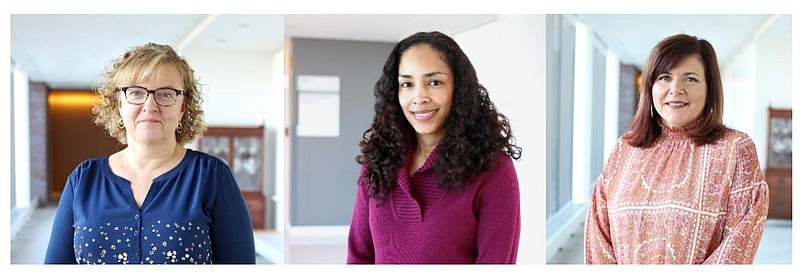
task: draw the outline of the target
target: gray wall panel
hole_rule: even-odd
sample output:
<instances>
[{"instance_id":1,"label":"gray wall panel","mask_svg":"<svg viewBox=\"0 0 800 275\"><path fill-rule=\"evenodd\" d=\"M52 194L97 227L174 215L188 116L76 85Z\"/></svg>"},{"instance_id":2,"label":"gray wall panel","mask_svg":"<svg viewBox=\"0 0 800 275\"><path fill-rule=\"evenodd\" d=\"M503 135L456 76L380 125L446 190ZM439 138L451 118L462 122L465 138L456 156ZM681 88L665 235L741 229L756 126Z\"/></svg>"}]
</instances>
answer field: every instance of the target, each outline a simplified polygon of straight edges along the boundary
<instances>
[{"instance_id":1,"label":"gray wall panel","mask_svg":"<svg viewBox=\"0 0 800 275\"><path fill-rule=\"evenodd\" d=\"M384 63L394 44L388 43L343 41L293 38L292 47L293 60L292 66L293 100L292 129L296 129L297 124L298 92L295 85L298 75L324 75L340 77L340 137L299 137L292 130L292 171L290 216L292 225L297 226L326 225L349 225L352 213L359 167L354 158L359 154L358 142L372 120L374 99L373 88L380 75Z\"/></svg>"}]
</instances>

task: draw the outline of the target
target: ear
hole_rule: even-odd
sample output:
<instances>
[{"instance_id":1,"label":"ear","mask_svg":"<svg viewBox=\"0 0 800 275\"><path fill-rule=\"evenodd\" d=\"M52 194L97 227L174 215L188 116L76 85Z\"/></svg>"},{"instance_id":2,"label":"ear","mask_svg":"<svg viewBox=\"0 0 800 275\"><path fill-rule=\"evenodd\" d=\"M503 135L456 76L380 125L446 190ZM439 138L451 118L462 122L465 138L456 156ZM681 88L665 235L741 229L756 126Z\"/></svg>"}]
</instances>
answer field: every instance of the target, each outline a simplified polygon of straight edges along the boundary
<instances>
[{"instance_id":1,"label":"ear","mask_svg":"<svg viewBox=\"0 0 800 275\"><path fill-rule=\"evenodd\" d=\"M123 105L122 100L124 99L120 98L117 98L116 101L116 105L117 113L122 117L121 109L122 103Z\"/></svg>"}]
</instances>

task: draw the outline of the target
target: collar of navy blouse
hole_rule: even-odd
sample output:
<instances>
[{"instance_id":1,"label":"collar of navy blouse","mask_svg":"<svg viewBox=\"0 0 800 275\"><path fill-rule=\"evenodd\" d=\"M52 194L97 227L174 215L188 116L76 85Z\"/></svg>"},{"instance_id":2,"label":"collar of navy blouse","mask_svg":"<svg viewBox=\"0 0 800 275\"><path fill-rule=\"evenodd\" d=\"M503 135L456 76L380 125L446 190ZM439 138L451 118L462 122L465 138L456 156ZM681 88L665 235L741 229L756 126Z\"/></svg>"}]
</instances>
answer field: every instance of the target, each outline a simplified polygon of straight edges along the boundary
<instances>
[{"instance_id":1,"label":"collar of navy blouse","mask_svg":"<svg viewBox=\"0 0 800 275\"><path fill-rule=\"evenodd\" d=\"M196 152L191 149L187 148L184 156L182 160L175 167L153 179L153 183L157 183L164 182L173 177L182 171L187 166L191 159L196 158ZM109 162L109 156L103 157L101 163L103 168L106 172L106 177L110 179L113 182L121 184L130 184L130 181L114 173L111 168Z\"/></svg>"}]
</instances>

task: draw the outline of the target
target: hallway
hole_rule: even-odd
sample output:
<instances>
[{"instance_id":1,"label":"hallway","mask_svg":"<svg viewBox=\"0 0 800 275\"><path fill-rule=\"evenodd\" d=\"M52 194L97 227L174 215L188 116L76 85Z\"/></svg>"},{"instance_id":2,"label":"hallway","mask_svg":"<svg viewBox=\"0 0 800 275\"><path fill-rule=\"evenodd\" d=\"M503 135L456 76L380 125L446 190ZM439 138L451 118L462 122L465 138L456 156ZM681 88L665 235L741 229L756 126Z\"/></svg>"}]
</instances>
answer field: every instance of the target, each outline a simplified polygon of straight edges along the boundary
<instances>
[{"instance_id":1,"label":"hallway","mask_svg":"<svg viewBox=\"0 0 800 275\"><path fill-rule=\"evenodd\" d=\"M52 225L52 221L56 210L56 206L44 206L36 209L30 214L30 218L22 227L16 237L11 240L11 264L39 264L43 263ZM256 264L264 264L283 263L283 234L279 232L255 231L256 249ZM12 213L12 224L15 219Z\"/></svg>"}]
</instances>

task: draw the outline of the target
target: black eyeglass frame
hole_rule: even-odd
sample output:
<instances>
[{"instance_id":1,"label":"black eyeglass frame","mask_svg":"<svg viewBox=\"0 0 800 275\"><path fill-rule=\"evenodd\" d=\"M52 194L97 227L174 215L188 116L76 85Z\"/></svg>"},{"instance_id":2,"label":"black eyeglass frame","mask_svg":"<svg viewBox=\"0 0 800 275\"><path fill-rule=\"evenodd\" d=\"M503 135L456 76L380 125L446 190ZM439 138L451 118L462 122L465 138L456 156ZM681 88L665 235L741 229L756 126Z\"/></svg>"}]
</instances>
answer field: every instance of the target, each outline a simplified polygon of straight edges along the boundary
<instances>
[{"instance_id":1,"label":"black eyeglass frame","mask_svg":"<svg viewBox=\"0 0 800 275\"><path fill-rule=\"evenodd\" d=\"M167 87L158 88L154 90L150 90L144 87L133 85L135 86L130 86L120 87L118 90L122 91L126 100L129 104L138 105L143 105L147 100L150 94L154 94L154 99L157 105L164 107L173 106L177 101L177 96L184 95L187 93L185 91ZM158 97L155 97L155 93L159 90L165 90L163 89L171 90L176 92L175 102L167 105L159 103ZM147 92L145 99L140 103L133 103L128 100L127 95L127 90L131 88L139 88Z\"/></svg>"}]
</instances>

